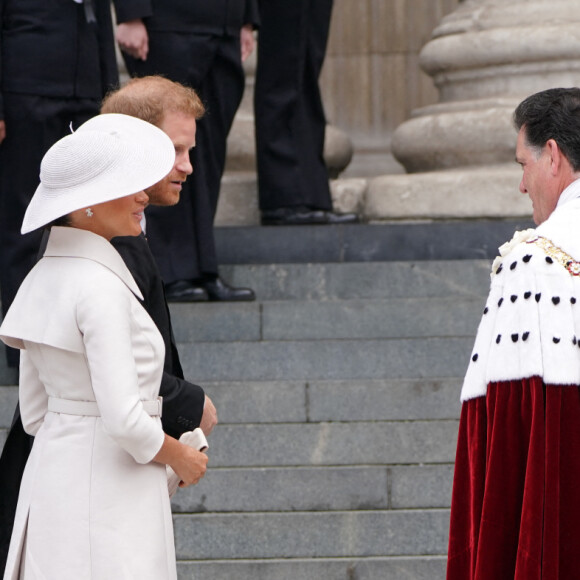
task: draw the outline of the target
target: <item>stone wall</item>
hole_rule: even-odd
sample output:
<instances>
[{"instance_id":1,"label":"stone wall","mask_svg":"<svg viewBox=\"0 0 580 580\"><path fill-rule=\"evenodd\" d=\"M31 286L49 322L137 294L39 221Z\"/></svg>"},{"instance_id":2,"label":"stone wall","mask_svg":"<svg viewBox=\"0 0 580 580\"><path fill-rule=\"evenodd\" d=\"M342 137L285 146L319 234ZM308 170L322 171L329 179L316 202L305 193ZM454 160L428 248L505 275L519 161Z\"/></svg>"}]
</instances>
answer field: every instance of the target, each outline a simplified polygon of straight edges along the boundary
<instances>
[{"instance_id":1,"label":"stone wall","mask_svg":"<svg viewBox=\"0 0 580 580\"><path fill-rule=\"evenodd\" d=\"M397 169L385 154L389 147L391 135L395 128L408 118L413 109L437 102L438 95L431 78L420 70L418 54L443 16L453 11L459 5L459 0L335 0L329 45L321 82L328 121L347 133L355 145L355 158L347 174L377 175Z\"/></svg>"}]
</instances>

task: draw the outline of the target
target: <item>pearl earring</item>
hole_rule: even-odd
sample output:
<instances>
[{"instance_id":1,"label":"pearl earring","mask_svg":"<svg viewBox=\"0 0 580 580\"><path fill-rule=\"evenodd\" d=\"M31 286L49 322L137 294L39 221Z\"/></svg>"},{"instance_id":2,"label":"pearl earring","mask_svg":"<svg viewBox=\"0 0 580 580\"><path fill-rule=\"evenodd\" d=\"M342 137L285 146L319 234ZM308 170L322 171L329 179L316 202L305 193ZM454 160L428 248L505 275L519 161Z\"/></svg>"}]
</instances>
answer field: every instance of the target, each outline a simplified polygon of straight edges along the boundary
<instances>
[{"instance_id":1,"label":"pearl earring","mask_svg":"<svg viewBox=\"0 0 580 580\"><path fill-rule=\"evenodd\" d=\"M89 216L89 218L93 216L93 212L91 208L86 208L86 214L88 218Z\"/></svg>"}]
</instances>

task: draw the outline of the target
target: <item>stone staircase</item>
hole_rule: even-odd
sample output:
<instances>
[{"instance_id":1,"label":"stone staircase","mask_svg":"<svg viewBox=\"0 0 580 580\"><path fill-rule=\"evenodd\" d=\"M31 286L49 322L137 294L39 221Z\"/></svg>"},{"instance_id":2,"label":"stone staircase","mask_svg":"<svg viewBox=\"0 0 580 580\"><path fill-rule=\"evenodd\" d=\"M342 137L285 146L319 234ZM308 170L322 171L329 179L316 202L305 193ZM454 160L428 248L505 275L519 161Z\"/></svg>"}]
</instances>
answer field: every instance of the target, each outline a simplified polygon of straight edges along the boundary
<instances>
[{"instance_id":1,"label":"stone staircase","mask_svg":"<svg viewBox=\"0 0 580 580\"><path fill-rule=\"evenodd\" d=\"M235 284L253 286L259 299L256 303L171 305L172 318L186 376L202 385L217 406L220 422L209 439L210 469L201 484L179 491L173 500L179 578L211 580L364 580L443 579L445 572L450 497L459 410L459 389L489 284L489 261L497 246L523 225L507 223L484 228L485 235L468 240L460 224L449 224L449 230L426 234L422 225L279 228L221 228L218 234L218 249L223 258L222 276ZM16 396L9 371L0 365L0 425L0 444L10 420Z\"/></svg>"}]
</instances>

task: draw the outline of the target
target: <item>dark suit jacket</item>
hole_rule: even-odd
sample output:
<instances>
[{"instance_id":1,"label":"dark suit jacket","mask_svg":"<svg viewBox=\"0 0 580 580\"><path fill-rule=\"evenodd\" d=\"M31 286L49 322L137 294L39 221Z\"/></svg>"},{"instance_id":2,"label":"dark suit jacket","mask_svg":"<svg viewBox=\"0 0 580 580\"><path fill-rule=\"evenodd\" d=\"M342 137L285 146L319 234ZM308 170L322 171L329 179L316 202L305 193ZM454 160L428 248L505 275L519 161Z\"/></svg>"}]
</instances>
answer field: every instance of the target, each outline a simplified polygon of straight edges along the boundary
<instances>
[{"instance_id":1,"label":"dark suit jacket","mask_svg":"<svg viewBox=\"0 0 580 580\"><path fill-rule=\"evenodd\" d=\"M165 432L177 438L184 432L199 426L203 412L205 394L201 387L185 381L173 335L168 307L165 298L162 280L155 261L144 236L115 237L111 242L123 258L144 296L143 305L155 323L162 335L166 349L164 371L159 394L163 397L163 408L162 421Z\"/></svg>"},{"instance_id":2,"label":"dark suit jacket","mask_svg":"<svg viewBox=\"0 0 580 580\"><path fill-rule=\"evenodd\" d=\"M163 285L157 267L144 236L114 238L111 242L120 253L136 281L144 297L143 305L162 334L166 349L166 355L160 391L163 398L162 420L163 428L168 434L177 438L184 432L199 426L203 412L205 396L202 388L184 380L182 371L172 333L169 313L163 290ZM0 459L0 573L4 572L22 474L34 439L24 432L18 407Z\"/></svg>"},{"instance_id":3,"label":"dark suit jacket","mask_svg":"<svg viewBox=\"0 0 580 580\"><path fill-rule=\"evenodd\" d=\"M117 22L121 23L138 18L143 19L149 31L178 32L193 32L220 35L226 33L232 35L239 34L241 27L247 24L257 25L259 19L258 15L257 0L156 0L114 0Z\"/></svg>"},{"instance_id":4,"label":"dark suit jacket","mask_svg":"<svg viewBox=\"0 0 580 580\"><path fill-rule=\"evenodd\" d=\"M61 98L87 98L100 100L108 89L118 83L118 76L114 45L114 39L109 0L93 0L97 23L87 22L83 5L69 0L0 0L0 119L3 111L2 92L11 92Z\"/></svg>"}]
</instances>

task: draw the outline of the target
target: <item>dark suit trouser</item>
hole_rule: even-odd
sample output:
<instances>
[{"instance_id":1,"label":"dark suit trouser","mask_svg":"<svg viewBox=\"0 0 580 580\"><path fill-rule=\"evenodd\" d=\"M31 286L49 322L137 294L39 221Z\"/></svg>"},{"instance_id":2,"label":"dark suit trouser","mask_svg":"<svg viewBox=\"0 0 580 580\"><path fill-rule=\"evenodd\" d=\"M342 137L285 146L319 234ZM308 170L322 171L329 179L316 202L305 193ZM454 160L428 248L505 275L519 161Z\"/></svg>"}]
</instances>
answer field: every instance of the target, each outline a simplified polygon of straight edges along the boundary
<instances>
[{"instance_id":1,"label":"dark suit trouser","mask_svg":"<svg viewBox=\"0 0 580 580\"><path fill-rule=\"evenodd\" d=\"M33 438L24 432L20 416L19 408L17 406L12 427L8 435L0 460L0 575L3 576L5 568L12 531L22 475L32 446Z\"/></svg>"},{"instance_id":2,"label":"dark suit trouser","mask_svg":"<svg viewBox=\"0 0 580 580\"><path fill-rule=\"evenodd\" d=\"M4 93L4 116L7 136L0 146L0 285L2 312L6 312L23 280L36 262L42 231L32 232L23 236L20 231L25 211L39 183L40 164L45 153L56 141L70 132L69 126L71 122L75 128L99 112L99 102L91 99L64 99L9 93ZM8 349L8 361L11 366L17 366L18 354L12 349Z\"/></svg>"},{"instance_id":3,"label":"dark suit trouser","mask_svg":"<svg viewBox=\"0 0 580 580\"><path fill-rule=\"evenodd\" d=\"M258 44L258 60L255 88L255 112L256 148L260 209L267 210L301 205L324 210L332 209L327 172L323 157L325 118L318 81L326 50L333 0L265 0L260 4L261 22Z\"/></svg>"},{"instance_id":4,"label":"dark suit trouser","mask_svg":"<svg viewBox=\"0 0 580 580\"><path fill-rule=\"evenodd\" d=\"M227 137L242 97L245 84L240 52L240 40L238 36L217 37L210 35L151 32L148 59L144 62L125 56L128 69L133 76L160 74L195 89L206 107L206 115L197 122L196 146L191 155L193 173L183 186L180 202L172 208L150 207L147 211L147 237L165 283L217 275L218 270L213 228L213 223L217 206L221 180L225 166Z\"/></svg>"}]
</instances>

